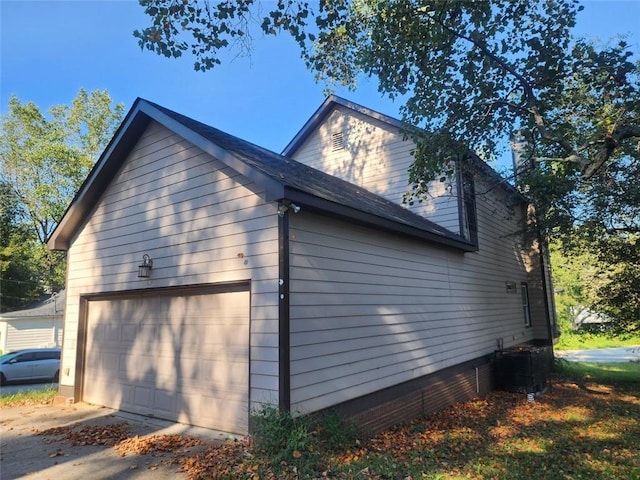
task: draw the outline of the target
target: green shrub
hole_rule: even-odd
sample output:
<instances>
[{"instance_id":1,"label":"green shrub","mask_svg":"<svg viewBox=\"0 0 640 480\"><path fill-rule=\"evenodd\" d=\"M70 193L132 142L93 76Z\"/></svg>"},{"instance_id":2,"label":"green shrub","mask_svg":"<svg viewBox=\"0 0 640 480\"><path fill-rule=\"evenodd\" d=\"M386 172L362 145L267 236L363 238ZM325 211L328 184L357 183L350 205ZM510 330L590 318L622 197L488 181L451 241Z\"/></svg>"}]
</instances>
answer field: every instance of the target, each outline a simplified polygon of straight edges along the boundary
<instances>
[{"instance_id":1,"label":"green shrub","mask_svg":"<svg viewBox=\"0 0 640 480\"><path fill-rule=\"evenodd\" d=\"M276 472L280 469L289 470L294 468L300 478L313 476L314 468L317 464L319 459L318 446L318 440L312 428L308 417L297 415L284 411L272 406L266 406L261 409L252 413L252 426L254 447L256 456L266 457Z\"/></svg>"},{"instance_id":2,"label":"green shrub","mask_svg":"<svg viewBox=\"0 0 640 480\"><path fill-rule=\"evenodd\" d=\"M321 442L324 447L331 451L337 451L344 450L350 447L357 445L358 439L358 432L357 425L352 421L347 421L334 410L330 410L323 415L318 428Z\"/></svg>"}]
</instances>

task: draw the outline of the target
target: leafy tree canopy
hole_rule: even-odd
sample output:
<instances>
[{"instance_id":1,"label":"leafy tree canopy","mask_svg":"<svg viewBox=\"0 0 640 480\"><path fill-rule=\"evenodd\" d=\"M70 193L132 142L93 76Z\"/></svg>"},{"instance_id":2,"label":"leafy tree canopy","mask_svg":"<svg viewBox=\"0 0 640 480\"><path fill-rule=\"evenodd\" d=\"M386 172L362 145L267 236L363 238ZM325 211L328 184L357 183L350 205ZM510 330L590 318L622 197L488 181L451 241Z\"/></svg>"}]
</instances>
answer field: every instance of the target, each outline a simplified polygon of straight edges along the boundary
<instances>
[{"instance_id":1,"label":"leafy tree canopy","mask_svg":"<svg viewBox=\"0 0 640 480\"><path fill-rule=\"evenodd\" d=\"M355 87L360 74L377 77L381 93L406 100L401 112L408 123L424 128L430 135L419 140L411 173L416 198L425 193L429 181L466 148L476 151L489 161L503 153L514 130L521 134L523 167L518 180L543 192L546 210L559 206L572 218L584 213L575 207L576 200L606 179L591 180L604 171L605 178L633 163L637 169L640 132L640 63L633 63L633 53L623 38L610 45L598 45L570 36L580 7L577 0L496 0L477 2L446 0L322 0L318 3L291 0L269 3L269 10L255 0L233 1L139 0L151 20L151 26L134 32L141 47L172 58L190 54L195 58L194 69L205 71L220 63L221 52L229 48L250 51L252 26L259 23L264 34L289 33L299 44L305 62L321 81Z\"/></svg>"},{"instance_id":2,"label":"leafy tree canopy","mask_svg":"<svg viewBox=\"0 0 640 480\"><path fill-rule=\"evenodd\" d=\"M33 102L23 103L15 96L10 97L8 113L0 120L0 171L1 179L12 186L18 199L21 223L29 225L39 242L43 244L47 242L51 233L96 160L111 138L122 118L124 111L124 104L112 105L112 101L107 91L96 91L88 93L82 88L70 106L64 105L54 106L49 109L47 118Z\"/></svg>"},{"instance_id":3,"label":"leafy tree canopy","mask_svg":"<svg viewBox=\"0 0 640 480\"><path fill-rule=\"evenodd\" d=\"M192 56L195 70L207 71L221 62L221 52L231 49L244 54L250 52L252 34L257 30L269 35L289 33L300 47L303 60L321 82L355 88L361 75L376 77L382 94L403 100L402 114L407 123L424 129L423 135L410 131L417 145L410 173L412 187L406 198L408 202L419 201L427 192L431 180L439 177L472 150L488 161L503 155L513 144L519 159L514 181L536 204L537 225L549 238L561 237L568 249L578 240L596 239L598 259L615 250L622 264L637 254L637 235L640 231L640 87L640 62L623 36L603 45L571 36L581 6L577 0L497 0L475 1L451 0L279 0L269 4L251 0L225 1L139 0L150 20L150 25L134 32L141 47L169 57ZM625 285L638 285L629 281L630 271L626 271ZM611 291L621 299L633 296Z\"/></svg>"},{"instance_id":4,"label":"leafy tree canopy","mask_svg":"<svg viewBox=\"0 0 640 480\"><path fill-rule=\"evenodd\" d=\"M554 286L556 290L556 305L560 325L563 332L579 329L589 332L604 332L613 334L636 333L640 330L640 246L640 235L608 237L595 244L576 233L572 247L569 251L558 242L551 243L551 260L554 267ZM580 326L581 315L594 313L616 321L592 325Z\"/></svg>"},{"instance_id":5,"label":"leafy tree canopy","mask_svg":"<svg viewBox=\"0 0 640 480\"><path fill-rule=\"evenodd\" d=\"M12 309L37 298L41 289L37 275L37 266L31 261L33 244L26 230L17 222L19 205L18 199L10 185L0 180L0 313Z\"/></svg>"},{"instance_id":6,"label":"leafy tree canopy","mask_svg":"<svg viewBox=\"0 0 640 480\"><path fill-rule=\"evenodd\" d=\"M70 105L52 106L46 115L32 102L24 103L14 96L10 98L8 111L0 120L0 204L1 254L3 290L0 299L0 309L8 298L9 283L22 286L22 295L14 297L17 303L25 303L45 287L59 288L64 282L64 258L60 253L47 251L46 243L68 205L93 166L98 156L107 145L123 117L124 104L114 105L107 91L87 92L81 89ZM17 306L5 303L3 307Z\"/></svg>"}]
</instances>

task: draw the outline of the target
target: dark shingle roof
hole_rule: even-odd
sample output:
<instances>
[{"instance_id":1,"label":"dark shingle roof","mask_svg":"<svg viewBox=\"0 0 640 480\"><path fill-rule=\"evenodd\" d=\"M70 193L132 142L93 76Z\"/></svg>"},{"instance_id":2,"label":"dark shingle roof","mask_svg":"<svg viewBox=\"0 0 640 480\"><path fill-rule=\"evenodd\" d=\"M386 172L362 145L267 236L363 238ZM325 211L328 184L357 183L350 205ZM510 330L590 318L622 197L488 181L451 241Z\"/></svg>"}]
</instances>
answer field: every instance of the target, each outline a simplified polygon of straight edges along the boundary
<instances>
[{"instance_id":1,"label":"dark shingle roof","mask_svg":"<svg viewBox=\"0 0 640 480\"><path fill-rule=\"evenodd\" d=\"M382 218L447 239L457 242L468 243L465 239L421 216L397 204L358 186L256 145L153 103L147 102L156 108L193 131L231 153L244 163L282 184L288 191L290 199L292 189L369 215Z\"/></svg>"},{"instance_id":2,"label":"dark shingle roof","mask_svg":"<svg viewBox=\"0 0 640 480\"><path fill-rule=\"evenodd\" d=\"M60 292L45 296L33 303L17 310L0 314L0 318L7 319L30 319L36 317L52 317L62 316L65 304L65 290L61 290Z\"/></svg>"},{"instance_id":3,"label":"dark shingle roof","mask_svg":"<svg viewBox=\"0 0 640 480\"><path fill-rule=\"evenodd\" d=\"M466 251L476 251L476 246L462 237L376 194L289 158L228 134L217 129L149 101L137 99L109 145L96 164L60 222L49 241L49 248L64 250L68 248L75 231L84 220L99 197L112 179L139 137L151 120L158 122L212 155L233 169L264 186L269 200L289 200L308 209L362 223L379 228L431 241Z\"/></svg>"}]
</instances>

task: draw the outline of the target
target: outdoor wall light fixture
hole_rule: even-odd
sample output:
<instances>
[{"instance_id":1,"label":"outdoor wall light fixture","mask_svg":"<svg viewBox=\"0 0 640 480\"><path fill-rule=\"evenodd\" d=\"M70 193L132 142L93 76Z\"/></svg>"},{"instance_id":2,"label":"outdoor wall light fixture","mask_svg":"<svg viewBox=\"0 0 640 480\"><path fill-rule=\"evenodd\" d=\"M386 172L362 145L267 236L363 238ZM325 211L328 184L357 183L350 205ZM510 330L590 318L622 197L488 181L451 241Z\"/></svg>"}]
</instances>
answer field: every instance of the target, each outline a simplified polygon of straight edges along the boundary
<instances>
[{"instance_id":1,"label":"outdoor wall light fixture","mask_svg":"<svg viewBox=\"0 0 640 480\"><path fill-rule=\"evenodd\" d=\"M278 205L278 211L277 209L279 217L284 217L284 216L288 210L292 210L294 214L300 212L301 208L301 207L295 204L289 202Z\"/></svg>"},{"instance_id":2,"label":"outdoor wall light fixture","mask_svg":"<svg viewBox=\"0 0 640 480\"><path fill-rule=\"evenodd\" d=\"M142 263L138 266L138 278L148 278L153 265L152 259L146 254L144 254L142 259Z\"/></svg>"},{"instance_id":3,"label":"outdoor wall light fixture","mask_svg":"<svg viewBox=\"0 0 640 480\"><path fill-rule=\"evenodd\" d=\"M282 204L278 206L278 211L277 209L278 215L278 216L283 217L286 213L288 209L288 206L283 204Z\"/></svg>"}]
</instances>

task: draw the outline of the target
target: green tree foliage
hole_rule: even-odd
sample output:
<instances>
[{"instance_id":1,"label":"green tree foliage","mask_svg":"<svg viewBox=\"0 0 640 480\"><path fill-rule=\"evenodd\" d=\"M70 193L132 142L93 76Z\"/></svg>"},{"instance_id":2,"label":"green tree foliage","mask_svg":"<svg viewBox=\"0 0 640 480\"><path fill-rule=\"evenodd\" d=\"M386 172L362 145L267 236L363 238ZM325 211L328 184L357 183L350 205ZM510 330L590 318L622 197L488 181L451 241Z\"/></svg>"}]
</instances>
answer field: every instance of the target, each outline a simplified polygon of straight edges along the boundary
<instances>
[{"instance_id":1,"label":"green tree foliage","mask_svg":"<svg viewBox=\"0 0 640 480\"><path fill-rule=\"evenodd\" d=\"M471 149L488 162L506 153L513 134L517 132L520 156L515 182L532 200L539 215L531 223L550 238L561 238L567 249L572 247L572 236L596 240L599 254L608 251L608 242L622 242L621 254L637 252L634 239L640 230L640 197L637 179L640 173L640 63L623 37L603 45L571 37L577 14L582 8L577 0L492 0L482 1L446 0L323 0L314 3L298 0L281 0L267 4L251 0L236 1L139 0L152 24L134 32L141 47L172 58L191 54L196 70L207 70L220 63L222 52L230 48L250 52L252 30L274 35L286 31L299 44L304 61L320 81L355 88L361 75L376 77L380 92L403 101L402 114L407 123L423 129L410 131L417 145L410 171L412 186L405 200L418 202L427 193L430 181L465 165L464 158Z\"/></svg>"},{"instance_id":2,"label":"green tree foliage","mask_svg":"<svg viewBox=\"0 0 640 480\"><path fill-rule=\"evenodd\" d=\"M430 155L417 155L413 171L415 180L432 177L451 159L449 155L462 147L484 153L487 159L497 155L515 129L523 131L529 144L527 156L535 165L569 164L568 175L577 170L582 178L589 179L617 152L633 149L633 139L640 137L638 94L638 66L629 60L633 55L625 41L602 47L570 37L579 7L577 0L524 0L494 1L394 0L320 1L315 12L307 1L279 1L269 5L270 11L262 11L256 1L220 2L171 0L140 0L153 25L134 32L141 47L169 57L190 53L195 56L195 69L206 70L220 63L220 51L239 43L245 50L252 19L263 15L261 29L269 35L284 31L294 36L310 69L322 80L355 86L360 74L378 77L381 92L406 99L402 113L409 123L443 135L429 136L422 146Z\"/></svg>"},{"instance_id":3,"label":"green tree foliage","mask_svg":"<svg viewBox=\"0 0 640 480\"><path fill-rule=\"evenodd\" d=\"M581 332L581 328L579 316L583 314L592 314L598 310L597 306L599 295L599 291L607 282L607 272L603 270L597 254L591 251L584 242L579 243L574 241L573 247L569 251L557 241L550 244L551 263L553 267L556 310L559 325L564 337L574 332Z\"/></svg>"},{"instance_id":4,"label":"green tree foliage","mask_svg":"<svg viewBox=\"0 0 640 480\"><path fill-rule=\"evenodd\" d=\"M18 199L10 185L0 180L0 312L10 310L37 298L41 289L38 279L37 265L33 261L32 251L35 247L34 243L30 238L26 229L18 223L19 213L18 215L19 204Z\"/></svg>"},{"instance_id":5,"label":"green tree foliage","mask_svg":"<svg viewBox=\"0 0 640 480\"><path fill-rule=\"evenodd\" d=\"M640 315L640 235L613 236L601 240L594 244L576 232L569 249L557 242L551 244L551 261L553 266L556 306L560 327L564 334L575 331L616 334L637 333L640 329L639 321ZM585 312L597 313L615 321L584 327L579 326L578 315Z\"/></svg>"},{"instance_id":6,"label":"green tree foliage","mask_svg":"<svg viewBox=\"0 0 640 480\"><path fill-rule=\"evenodd\" d=\"M598 290L594 308L616 320L615 325L616 331L622 333L629 332L636 333L640 332L640 235L636 234L629 237L616 237L608 238L603 244L604 248L599 248L599 267L606 279L605 283Z\"/></svg>"},{"instance_id":7,"label":"green tree foliage","mask_svg":"<svg viewBox=\"0 0 640 480\"><path fill-rule=\"evenodd\" d=\"M2 195L3 202L10 200L3 206L2 265L2 280L24 286L22 295L10 295L20 304L24 304L45 287L57 289L64 285L64 255L46 250L46 243L70 202L112 136L123 117L124 104L114 105L107 91L87 92L81 89L70 105L52 106L45 115L33 102L22 103L15 95L9 99L8 111L0 121L0 181L3 186ZM8 287L4 287L0 298L5 308L18 306L8 303Z\"/></svg>"},{"instance_id":8,"label":"green tree foliage","mask_svg":"<svg viewBox=\"0 0 640 480\"><path fill-rule=\"evenodd\" d=\"M256 1L222 2L170 0L140 0L153 25L134 33L141 47L172 58L191 53L197 70L207 70L220 63L221 52L231 47L249 51L252 22L268 35L287 31L299 43L304 60L320 80L355 87L360 74L378 78L380 92L405 100L402 112L407 123L424 128L425 136L415 136L418 146L410 174L414 186L408 201L422 198L431 180L471 149L490 161L505 152L514 131L520 132L523 143L521 168L517 179L549 219L548 225L560 232L577 220L588 221L608 199L604 197L610 182L625 183L639 168L638 140L640 136L640 66L624 39L609 45L598 45L570 36L577 13L581 8L576 0L496 0L479 2L432 0L357 0L319 1L315 12L308 1L281 1L270 4L267 11ZM637 191L632 196L628 191L615 199L619 208L638 207Z\"/></svg>"}]
</instances>

